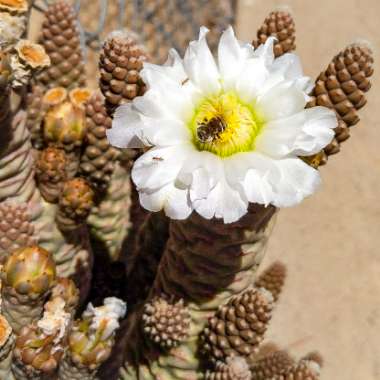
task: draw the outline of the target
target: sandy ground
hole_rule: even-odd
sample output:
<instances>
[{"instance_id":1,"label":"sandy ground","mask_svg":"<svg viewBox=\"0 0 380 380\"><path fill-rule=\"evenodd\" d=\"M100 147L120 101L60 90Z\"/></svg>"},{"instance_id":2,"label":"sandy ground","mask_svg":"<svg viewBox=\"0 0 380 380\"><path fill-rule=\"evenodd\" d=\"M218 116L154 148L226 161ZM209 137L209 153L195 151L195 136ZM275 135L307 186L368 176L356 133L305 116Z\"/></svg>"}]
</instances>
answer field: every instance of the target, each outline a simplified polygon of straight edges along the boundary
<instances>
[{"instance_id":1,"label":"sandy ground","mask_svg":"<svg viewBox=\"0 0 380 380\"><path fill-rule=\"evenodd\" d=\"M269 332L269 337L298 355L317 349L324 355L326 361L322 379L327 380L380 380L380 374L380 144L380 127L376 111L380 103L380 77L378 50L380 46L380 35L378 27L378 18L380 14L380 0L290 0L286 3L291 7L296 22L297 34L297 51L303 62L305 72L314 78L326 65L332 56L347 44L360 38L364 38L372 42L377 60L372 88L368 96L368 103L361 113L362 120L352 131L352 138L345 143L341 153L331 158L327 166L322 169L323 185L318 193L298 207L281 211L267 254L264 265L278 259L288 265L289 277ZM238 33L241 39L251 40L266 14L283 3L275 0L239 0Z\"/></svg>"}]
</instances>

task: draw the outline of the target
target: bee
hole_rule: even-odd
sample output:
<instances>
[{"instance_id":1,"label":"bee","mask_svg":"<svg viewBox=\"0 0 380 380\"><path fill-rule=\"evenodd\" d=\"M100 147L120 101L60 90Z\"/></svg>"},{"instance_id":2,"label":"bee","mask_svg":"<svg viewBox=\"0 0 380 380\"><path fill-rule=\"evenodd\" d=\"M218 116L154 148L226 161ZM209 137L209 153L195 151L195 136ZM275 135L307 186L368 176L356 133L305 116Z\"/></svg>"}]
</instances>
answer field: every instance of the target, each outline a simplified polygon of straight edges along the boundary
<instances>
[{"instance_id":1,"label":"bee","mask_svg":"<svg viewBox=\"0 0 380 380\"><path fill-rule=\"evenodd\" d=\"M225 121L220 117L214 117L209 120L205 119L197 128L197 136L200 142L205 143L210 143L219 138L221 133L223 133L227 127Z\"/></svg>"}]
</instances>

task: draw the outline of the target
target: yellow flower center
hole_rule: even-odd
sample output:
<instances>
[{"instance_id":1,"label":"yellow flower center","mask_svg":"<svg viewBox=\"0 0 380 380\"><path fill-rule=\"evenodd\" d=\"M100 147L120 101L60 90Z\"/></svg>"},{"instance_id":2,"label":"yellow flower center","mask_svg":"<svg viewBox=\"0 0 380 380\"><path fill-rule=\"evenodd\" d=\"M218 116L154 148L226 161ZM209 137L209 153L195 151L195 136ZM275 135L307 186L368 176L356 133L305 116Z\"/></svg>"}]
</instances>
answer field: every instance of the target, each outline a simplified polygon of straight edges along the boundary
<instances>
[{"instance_id":1,"label":"yellow flower center","mask_svg":"<svg viewBox=\"0 0 380 380\"><path fill-rule=\"evenodd\" d=\"M253 151L254 147L254 141L260 131L262 124L256 114L252 106L243 103L234 92L223 92L217 95L213 95L203 100L197 108L189 126L193 135L193 141L198 150L205 150L213 153L221 157L227 157L239 152Z\"/></svg>"}]
</instances>

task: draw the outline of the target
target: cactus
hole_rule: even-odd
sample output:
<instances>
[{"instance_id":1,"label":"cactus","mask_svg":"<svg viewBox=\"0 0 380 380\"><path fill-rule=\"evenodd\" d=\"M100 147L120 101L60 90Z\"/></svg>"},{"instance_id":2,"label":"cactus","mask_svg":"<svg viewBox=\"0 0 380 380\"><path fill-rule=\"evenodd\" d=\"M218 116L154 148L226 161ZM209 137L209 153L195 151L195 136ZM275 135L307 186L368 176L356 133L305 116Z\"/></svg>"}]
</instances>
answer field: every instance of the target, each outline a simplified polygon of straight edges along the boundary
<instances>
[{"instance_id":1,"label":"cactus","mask_svg":"<svg viewBox=\"0 0 380 380\"><path fill-rule=\"evenodd\" d=\"M38 321L23 327L19 333L16 341L12 366L12 371L17 379L41 378L45 377L49 378L53 378L63 355L65 340L70 324L71 315L65 311L65 302L62 298L56 297L45 304L45 310L42 318Z\"/></svg>"},{"instance_id":2,"label":"cactus","mask_svg":"<svg viewBox=\"0 0 380 380\"><path fill-rule=\"evenodd\" d=\"M56 203L61 193L64 182L67 178L67 173L66 169L67 157L64 150L54 147L48 147L40 153L36 162L36 178L41 194L46 201L52 203Z\"/></svg>"},{"instance_id":3,"label":"cactus","mask_svg":"<svg viewBox=\"0 0 380 380\"><path fill-rule=\"evenodd\" d=\"M212 318L211 317L201 335L202 345L202 350L210 360L217 361L224 361L231 356L237 356L248 357L255 353L262 341L272 315L273 303L273 296L267 290L252 288L230 299L227 304L221 306Z\"/></svg>"},{"instance_id":4,"label":"cactus","mask_svg":"<svg viewBox=\"0 0 380 380\"><path fill-rule=\"evenodd\" d=\"M252 376L248 365L244 358L237 356L227 358L226 363L221 362L217 363L215 371L211 371L207 372L205 376L205 380L251 380Z\"/></svg>"},{"instance_id":5,"label":"cactus","mask_svg":"<svg viewBox=\"0 0 380 380\"><path fill-rule=\"evenodd\" d=\"M74 179L66 181L63 186L59 201L59 209L57 215L57 223L62 230L67 231L75 230L83 224L90 213L93 203L94 194L87 181L81 178L74 178Z\"/></svg>"},{"instance_id":6,"label":"cactus","mask_svg":"<svg viewBox=\"0 0 380 380\"><path fill-rule=\"evenodd\" d=\"M55 265L50 253L38 246L32 246L19 249L13 252L8 258L5 263L1 273L3 284L1 291L3 301L2 312L7 319L15 333L19 333L22 327L38 319L42 313L44 303L54 283L56 274Z\"/></svg>"},{"instance_id":7,"label":"cactus","mask_svg":"<svg viewBox=\"0 0 380 380\"><path fill-rule=\"evenodd\" d=\"M280 295L286 279L286 275L287 271L286 266L280 262L277 261L272 264L262 272L260 276L256 280L254 285L258 288L264 288L272 294L274 301L277 301Z\"/></svg>"},{"instance_id":8,"label":"cactus","mask_svg":"<svg viewBox=\"0 0 380 380\"><path fill-rule=\"evenodd\" d=\"M139 74L143 66L143 62L147 60L147 54L144 48L135 41L133 37L125 31L117 31L110 34L105 41L99 63L100 71L100 88L106 100L106 105L108 113L112 115L116 107L122 103L130 102L137 96L142 95L145 91L145 86Z\"/></svg>"},{"instance_id":9,"label":"cactus","mask_svg":"<svg viewBox=\"0 0 380 380\"><path fill-rule=\"evenodd\" d=\"M66 168L67 175L71 178L74 177L78 170L80 159L80 152L86 132L84 108L83 108L74 97L75 91L81 91L79 90L72 90L70 98L74 98L75 100L66 101L65 100L51 107L46 113L44 119L44 139L47 144L54 145L63 149L64 149L68 157ZM82 102L83 102L87 99L85 98ZM89 96L89 93L85 93Z\"/></svg>"},{"instance_id":10,"label":"cactus","mask_svg":"<svg viewBox=\"0 0 380 380\"><path fill-rule=\"evenodd\" d=\"M349 128L358 123L360 119L357 111L362 108L366 103L365 93L370 89L371 85L369 78L373 73L373 58L371 49L365 44L356 43L348 46L333 58L326 70L319 75L315 83L314 89L311 95L312 99L307 106L311 107L321 105L326 106L335 110L339 119L339 124L335 131L335 137L331 143L324 149L324 154L327 156L338 153L340 149L340 144L350 137L350 133Z\"/></svg>"},{"instance_id":11,"label":"cactus","mask_svg":"<svg viewBox=\"0 0 380 380\"><path fill-rule=\"evenodd\" d=\"M205 0L184 2L180 12L175 7L179 2L142 1L145 23L130 26L143 32L145 39L128 29L109 34L103 46L99 63L101 95L85 88L83 55L74 7L63 1L54 2L47 8L39 45L25 39L31 0L0 0L0 218L0 245L2 317L0 314L0 377L7 379L112 379L124 359L119 378L123 380L133 379L284 380L318 380L323 362L318 354L312 353L296 361L285 351L275 348L268 349L262 344L274 307L285 281L286 269L282 263L275 263L257 275L274 222L277 209L271 205L250 204L247 214L236 222L227 225L218 219L204 219L195 212L185 220L170 220L161 213L154 214L140 209L138 191L130 181L131 168L142 150L124 151L111 146L107 138L117 106L130 103L147 91L141 71L148 58L143 42L159 61L167 51L169 38L184 49L193 32L193 23L201 21L212 29L212 45L233 9L230 1L212 1L204 8ZM307 107L323 105L334 110L339 120L332 143L315 155L302 159L315 168L326 162L328 156L338 152L341 143L349 137L349 128L359 121L358 112L366 103L365 94L369 89L373 66L372 52L364 44L354 44L339 53L317 79ZM79 319L74 320L89 292L92 270L92 248L99 259L107 254L110 262L119 259L127 261L126 285L117 290L119 295L129 301L130 312L117 337L116 332L127 308L123 302L114 298L106 298L102 307L89 304ZM257 48L271 36L275 36L274 55L278 57L295 49L295 28L292 15L280 11L269 14L252 44ZM98 303L97 287L104 287L102 295L114 291L104 279L93 285L90 295ZM123 271L122 261L110 265ZM88 40L93 34L85 31L82 37ZM127 15L135 5L130 2L126 10ZM113 288L125 277L118 275Z\"/></svg>"},{"instance_id":12,"label":"cactus","mask_svg":"<svg viewBox=\"0 0 380 380\"><path fill-rule=\"evenodd\" d=\"M150 302L145 304L144 309L144 313L142 317L144 333L145 333L149 340L157 344L164 349L169 349L177 346L188 338L190 319L190 315L182 300L175 302L168 300L168 297L163 294L159 297L153 298Z\"/></svg>"},{"instance_id":13,"label":"cactus","mask_svg":"<svg viewBox=\"0 0 380 380\"><path fill-rule=\"evenodd\" d=\"M277 40L274 45L274 53L276 57L280 56L295 49L295 25L292 16L289 12L285 11L277 11L269 13L269 15L264 21L262 25L259 29L257 33L257 40L253 40L253 46L256 48L267 40L268 37L272 36L276 37Z\"/></svg>"},{"instance_id":14,"label":"cactus","mask_svg":"<svg viewBox=\"0 0 380 380\"><path fill-rule=\"evenodd\" d=\"M11 328L9 324L4 316L0 315L0 379L7 379L10 374L11 368L13 351L14 343L14 336Z\"/></svg>"},{"instance_id":15,"label":"cactus","mask_svg":"<svg viewBox=\"0 0 380 380\"><path fill-rule=\"evenodd\" d=\"M86 82L82 50L80 46L80 38L75 11L71 5L63 0L50 5L45 13L45 19L42 26L42 35L39 42L44 46L51 59L52 65L41 73L37 78L39 85L50 88L60 86L67 88L84 87Z\"/></svg>"},{"instance_id":16,"label":"cactus","mask_svg":"<svg viewBox=\"0 0 380 380\"><path fill-rule=\"evenodd\" d=\"M0 203L0 262L4 263L9 254L14 251L25 246L29 246L36 243L36 239L34 235L35 231L33 224L31 222L27 204L19 204L6 201Z\"/></svg>"},{"instance_id":17,"label":"cactus","mask_svg":"<svg viewBox=\"0 0 380 380\"><path fill-rule=\"evenodd\" d=\"M119 326L118 320L124 317L126 310L125 304L120 300L116 298L105 298L103 306L95 308L90 304L83 314L82 319L75 321L69 337L68 349L60 368L58 376L59 380L88 379L95 379L98 368L109 357L114 341L115 331Z\"/></svg>"}]
</instances>

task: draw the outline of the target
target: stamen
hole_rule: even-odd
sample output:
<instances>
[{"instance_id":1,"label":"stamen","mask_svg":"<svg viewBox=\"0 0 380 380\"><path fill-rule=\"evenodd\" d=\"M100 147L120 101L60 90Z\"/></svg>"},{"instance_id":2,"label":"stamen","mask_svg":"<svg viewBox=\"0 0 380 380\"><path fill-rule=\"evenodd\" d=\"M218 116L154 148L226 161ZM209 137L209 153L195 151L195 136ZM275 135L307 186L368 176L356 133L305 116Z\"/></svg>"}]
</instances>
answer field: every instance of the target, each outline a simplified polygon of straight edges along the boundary
<instances>
[{"instance_id":1,"label":"stamen","mask_svg":"<svg viewBox=\"0 0 380 380\"><path fill-rule=\"evenodd\" d=\"M258 120L252 107L243 103L234 92L224 92L217 95L211 96L203 100L199 105L188 127L192 130L194 145L201 151L208 151L222 157L226 157L239 152L250 151L254 149L254 141L260 130L262 123Z\"/></svg>"}]
</instances>

